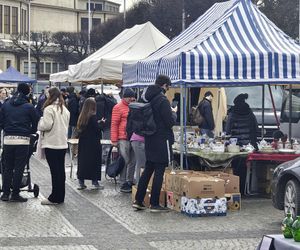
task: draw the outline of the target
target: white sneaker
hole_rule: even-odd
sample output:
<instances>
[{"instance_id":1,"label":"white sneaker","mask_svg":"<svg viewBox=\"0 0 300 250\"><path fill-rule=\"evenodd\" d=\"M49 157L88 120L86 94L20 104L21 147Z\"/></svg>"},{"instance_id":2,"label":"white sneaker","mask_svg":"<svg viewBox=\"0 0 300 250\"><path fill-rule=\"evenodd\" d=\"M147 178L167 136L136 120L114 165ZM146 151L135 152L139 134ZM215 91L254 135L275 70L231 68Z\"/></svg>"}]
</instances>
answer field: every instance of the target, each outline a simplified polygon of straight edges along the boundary
<instances>
[{"instance_id":1,"label":"white sneaker","mask_svg":"<svg viewBox=\"0 0 300 250\"><path fill-rule=\"evenodd\" d=\"M94 190L103 190L104 189L104 185L100 184L96 184L98 185L92 185L91 189Z\"/></svg>"},{"instance_id":2,"label":"white sneaker","mask_svg":"<svg viewBox=\"0 0 300 250\"><path fill-rule=\"evenodd\" d=\"M41 205L58 205L59 203L52 202L47 199L45 199L41 201Z\"/></svg>"}]
</instances>

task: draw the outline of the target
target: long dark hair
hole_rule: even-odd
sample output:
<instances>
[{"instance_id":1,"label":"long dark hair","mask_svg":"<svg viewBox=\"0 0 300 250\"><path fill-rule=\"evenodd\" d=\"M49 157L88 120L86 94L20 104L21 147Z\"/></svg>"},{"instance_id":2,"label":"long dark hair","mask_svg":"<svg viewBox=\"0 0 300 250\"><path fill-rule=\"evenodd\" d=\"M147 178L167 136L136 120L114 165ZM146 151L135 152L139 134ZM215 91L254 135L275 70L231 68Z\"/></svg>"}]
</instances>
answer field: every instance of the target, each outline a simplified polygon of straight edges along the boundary
<instances>
[{"instance_id":1,"label":"long dark hair","mask_svg":"<svg viewBox=\"0 0 300 250\"><path fill-rule=\"evenodd\" d=\"M96 114L96 103L95 98L91 97L88 97L84 102L83 107L80 114L78 119L77 126L78 131L83 131L87 125L90 118L92 116Z\"/></svg>"},{"instance_id":2,"label":"long dark hair","mask_svg":"<svg viewBox=\"0 0 300 250\"><path fill-rule=\"evenodd\" d=\"M43 106L43 110L44 109L48 106L52 104L58 100L58 106L59 106L61 110L61 114L63 112L64 100L60 91L57 87L53 87L48 90L49 95L46 100Z\"/></svg>"}]
</instances>

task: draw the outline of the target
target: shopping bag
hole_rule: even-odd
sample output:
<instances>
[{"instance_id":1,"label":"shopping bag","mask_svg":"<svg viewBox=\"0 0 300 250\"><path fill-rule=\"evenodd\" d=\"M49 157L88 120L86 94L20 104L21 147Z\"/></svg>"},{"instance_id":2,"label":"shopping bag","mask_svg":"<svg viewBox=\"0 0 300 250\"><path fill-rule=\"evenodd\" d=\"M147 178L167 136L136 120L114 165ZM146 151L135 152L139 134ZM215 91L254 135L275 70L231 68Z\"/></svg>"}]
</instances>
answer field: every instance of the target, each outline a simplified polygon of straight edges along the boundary
<instances>
[{"instance_id":1,"label":"shopping bag","mask_svg":"<svg viewBox=\"0 0 300 250\"><path fill-rule=\"evenodd\" d=\"M43 137L41 132L39 135L38 143L37 141L36 155L39 159L43 160L46 159L45 153L45 149L43 148L42 147L42 139Z\"/></svg>"}]
</instances>

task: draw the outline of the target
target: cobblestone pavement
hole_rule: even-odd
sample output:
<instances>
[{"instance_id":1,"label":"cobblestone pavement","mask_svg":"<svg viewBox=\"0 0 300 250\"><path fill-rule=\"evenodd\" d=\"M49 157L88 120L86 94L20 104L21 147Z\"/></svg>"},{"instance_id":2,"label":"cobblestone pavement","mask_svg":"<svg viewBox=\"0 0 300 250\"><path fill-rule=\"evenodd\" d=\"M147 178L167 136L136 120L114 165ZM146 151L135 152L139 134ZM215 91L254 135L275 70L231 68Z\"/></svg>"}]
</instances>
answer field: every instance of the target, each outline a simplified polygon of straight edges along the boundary
<instances>
[{"instance_id":1,"label":"cobblestone pavement","mask_svg":"<svg viewBox=\"0 0 300 250\"><path fill-rule=\"evenodd\" d=\"M45 250L63 250L126 249L211 249L255 249L263 234L273 234L280 233L280 223L283 216L282 212L273 208L270 199L249 198L242 200L242 210L238 212L228 212L227 216L213 217L191 218L176 212L172 212L165 214L153 214L147 211L134 211L131 207L131 196L127 194L121 194L115 190L114 184L104 180L105 190L97 191L89 189L81 191L77 191L77 181L67 176L66 199L64 204L56 206L41 206L40 201L48 195L51 187L50 173L47 164L32 157L31 161L32 181L40 186L40 194L38 198L33 198L33 193L23 192L30 200L26 203L10 203L0 202L0 250L34 250L38 249ZM70 167L65 169L69 173Z\"/></svg>"}]
</instances>

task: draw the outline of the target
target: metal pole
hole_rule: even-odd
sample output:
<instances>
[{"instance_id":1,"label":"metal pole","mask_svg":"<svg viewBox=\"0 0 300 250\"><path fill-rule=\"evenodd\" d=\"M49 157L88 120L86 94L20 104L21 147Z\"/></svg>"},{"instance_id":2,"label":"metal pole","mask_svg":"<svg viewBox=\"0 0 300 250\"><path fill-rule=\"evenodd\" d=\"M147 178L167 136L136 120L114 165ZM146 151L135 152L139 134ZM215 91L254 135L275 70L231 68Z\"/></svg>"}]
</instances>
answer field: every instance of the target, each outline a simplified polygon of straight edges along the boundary
<instances>
[{"instance_id":1,"label":"metal pole","mask_svg":"<svg viewBox=\"0 0 300 250\"><path fill-rule=\"evenodd\" d=\"M299 1L298 7L299 13L299 20L298 25L299 23L299 29L298 40L300 43L300 0Z\"/></svg>"},{"instance_id":2,"label":"metal pole","mask_svg":"<svg viewBox=\"0 0 300 250\"><path fill-rule=\"evenodd\" d=\"M90 0L88 0L88 46L87 51L89 56L90 52L90 41L91 25L91 13L90 4Z\"/></svg>"},{"instance_id":3,"label":"metal pole","mask_svg":"<svg viewBox=\"0 0 300 250\"><path fill-rule=\"evenodd\" d=\"M291 143L292 131L292 84L289 84L289 140Z\"/></svg>"},{"instance_id":4,"label":"metal pole","mask_svg":"<svg viewBox=\"0 0 300 250\"><path fill-rule=\"evenodd\" d=\"M30 32L31 28L30 25L31 25L30 23L31 19L30 21L31 11L31 0L28 0L28 77L31 77L31 30Z\"/></svg>"},{"instance_id":5,"label":"metal pole","mask_svg":"<svg viewBox=\"0 0 300 250\"><path fill-rule=\"evenodd\" d=\"M126 0L124 0L124 8L123 12L124 18L124 28L126 28Z\"/></svg>"},{"instance_id":6,"label":"metal pole","mask_svg":"<svg viewBox=\"0 0 300 250\"><path fill-rule=\"evenodd\" d=\"M265 96L265 87L266 86L262 85L262 125L261 136L263 140L264 136L264 112L265 104L264 100Z\"/></svg>"},{"instance_id":7,"label":"metal pole","mask_svg":"<svg viewBox=\"0 0 300 250\"><path fill-rule=\"evenodd\" d=\"M180 169L184 169L183 168L184 155L185 147L184 143L185 145L184 136L185 138L184 131L185 133L184 126L184 106L184 89L182 84L181 82L180 89Z\"/></svg>"},{"instance_id":8,"label":"metal pole","mask_svg":"<svg viewBox=\"0 0 300 250\"><path fill-rule=\"evenodd\" d=\"M186 30L185 29L185 19L186 21L185 14L185 0L182 0L182 31Z\"/></svg>"}]
</instances>

